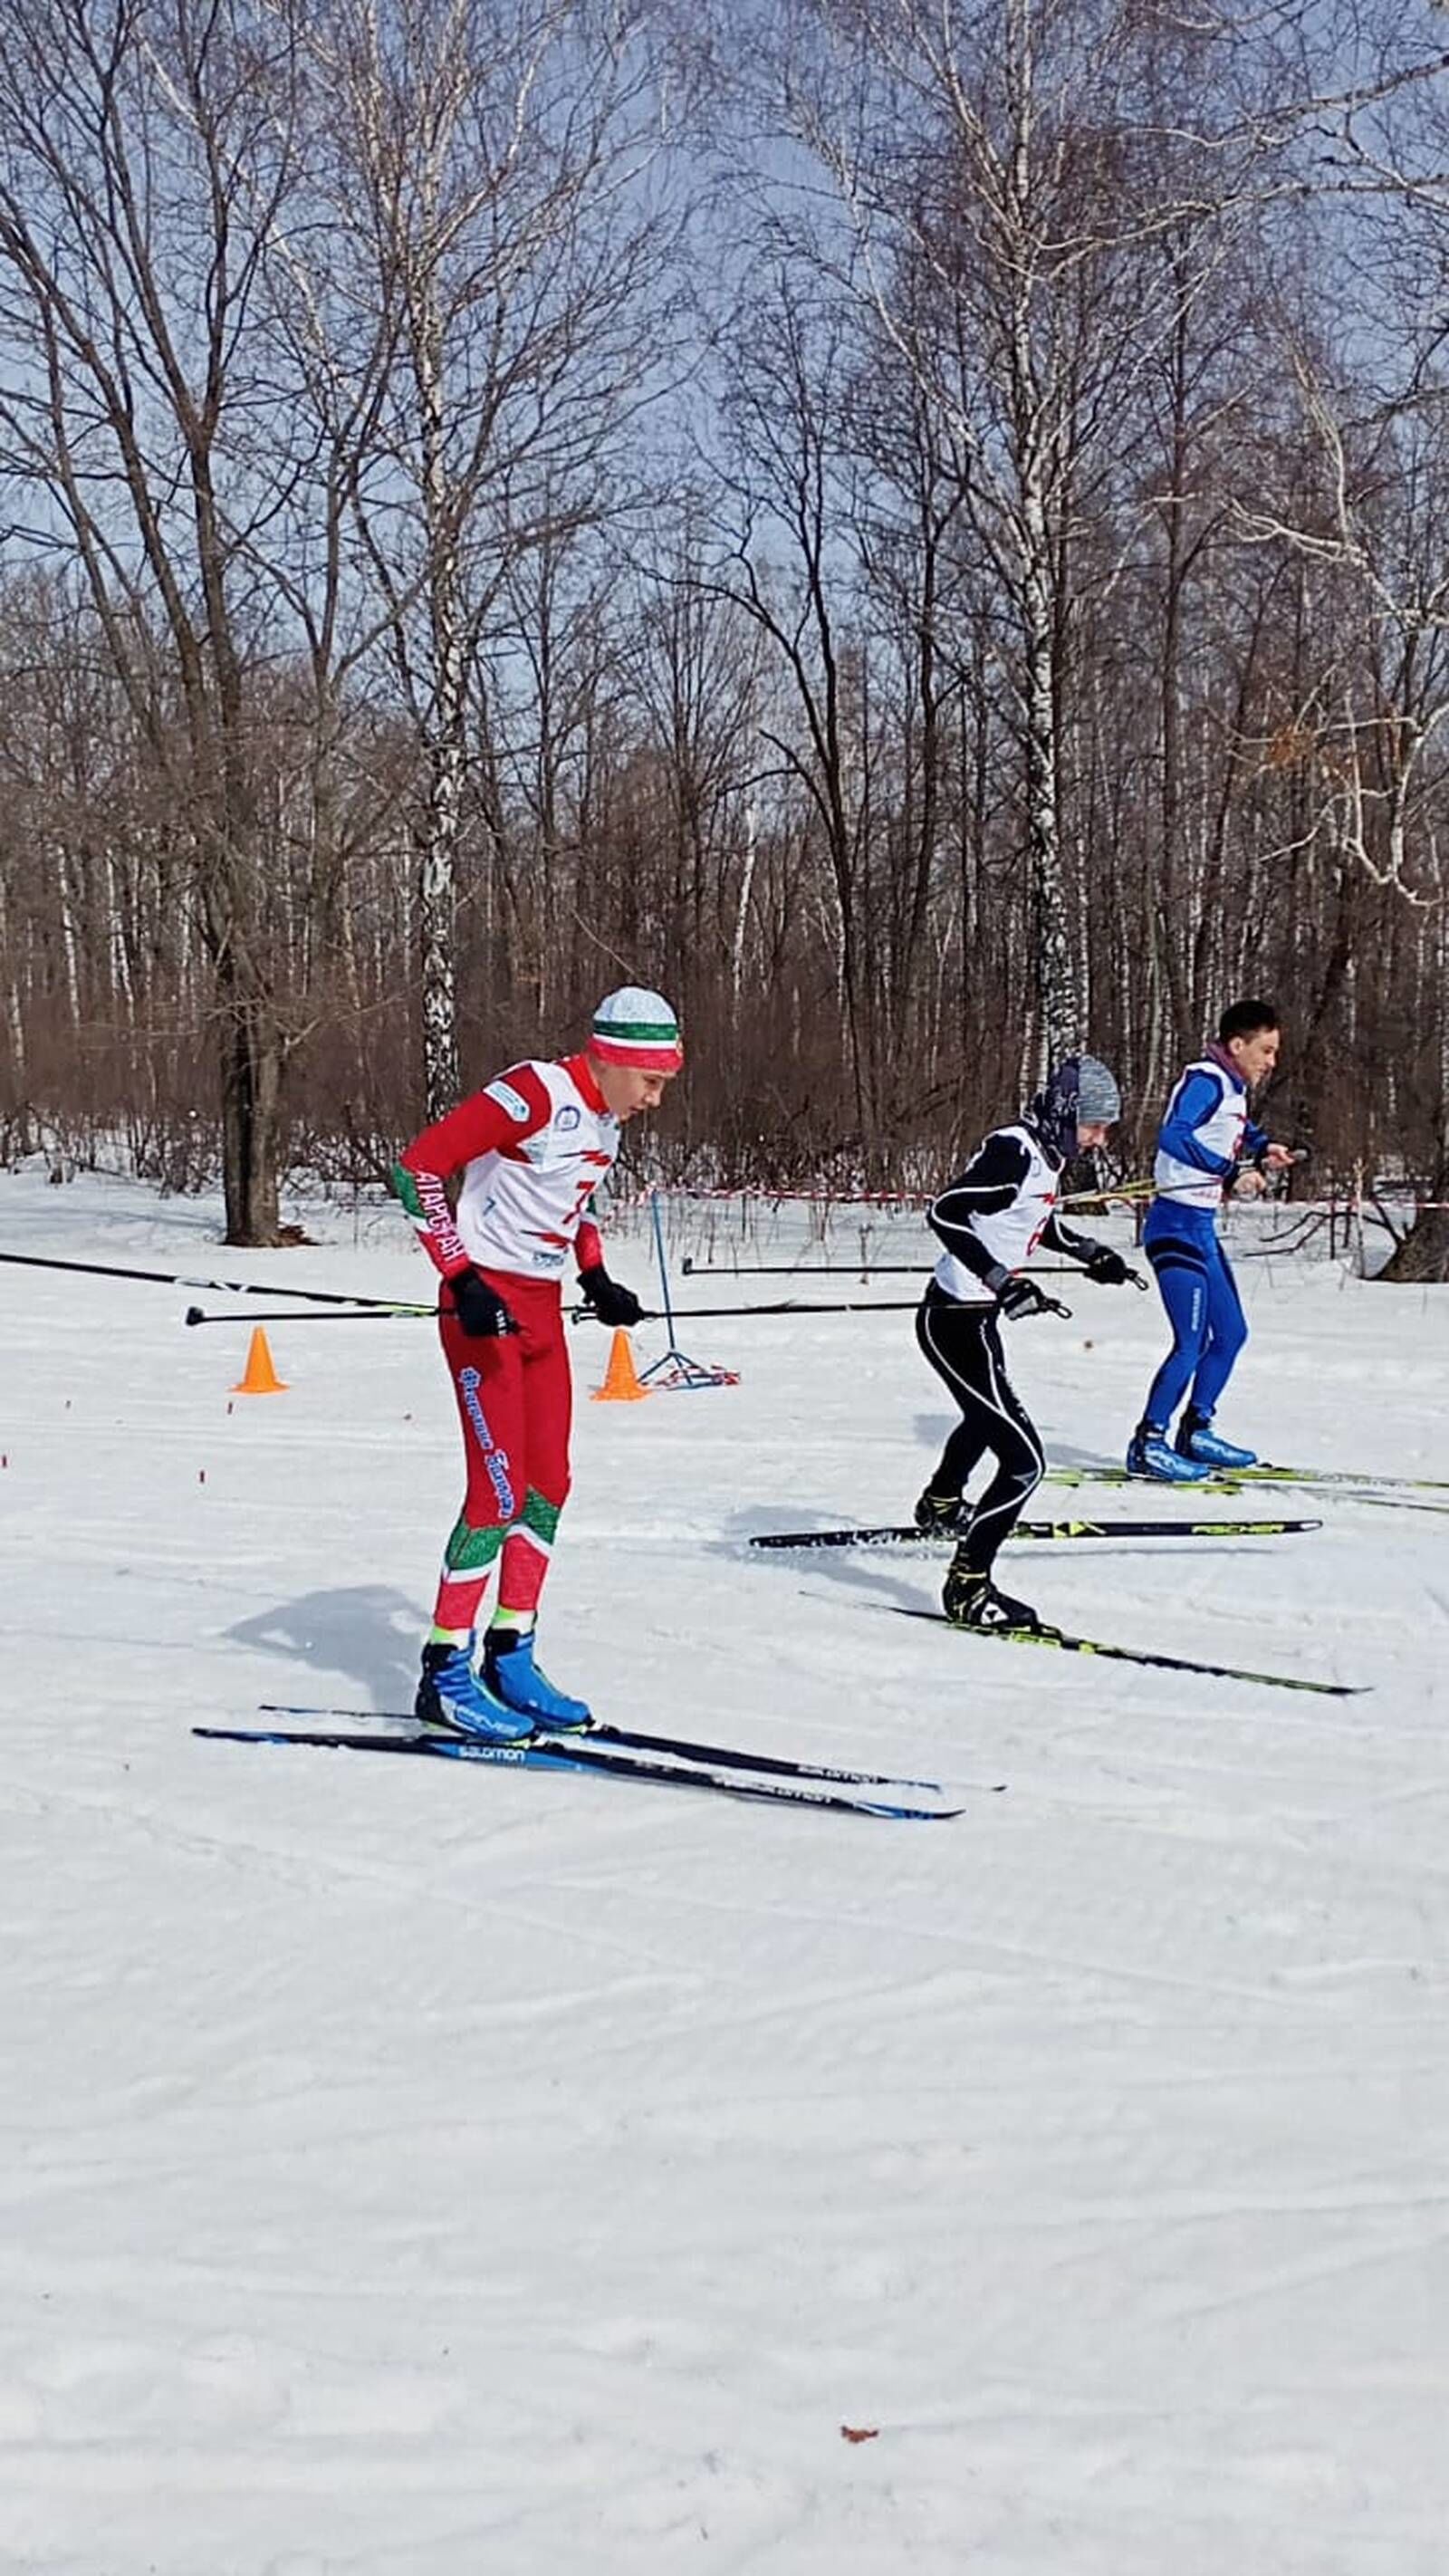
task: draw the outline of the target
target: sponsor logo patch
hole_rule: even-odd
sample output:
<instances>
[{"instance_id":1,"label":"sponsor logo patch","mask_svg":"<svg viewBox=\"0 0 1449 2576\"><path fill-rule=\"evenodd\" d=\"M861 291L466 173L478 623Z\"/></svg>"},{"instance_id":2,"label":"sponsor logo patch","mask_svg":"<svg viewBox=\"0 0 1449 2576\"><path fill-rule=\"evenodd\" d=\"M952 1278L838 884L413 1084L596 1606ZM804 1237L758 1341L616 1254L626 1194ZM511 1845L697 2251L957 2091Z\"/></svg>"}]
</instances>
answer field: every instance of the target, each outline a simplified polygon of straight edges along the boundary
<instances>
[{"instance_id":1,"label":"sponsor logo patch","mask_svg":"<svg viewBox=\"0 0 1449 2576\"><path fill-rule=\"evenodd\" d=\"M520 1094L504 1080L499 1079L485 1086L485 1095L498 1103L514 1121L521 1124L527 1122L531 1114L528 1104Z\"/></svg>"},{"instance_id":2,"label":"sponsor logo patch","mask_svg":"<svg viewBox=\"0 0 1449 2576\"><path fill-rule=\"evenodd\" d=\"M572 1132L579 1127L581 1114L577 1106L565 1102L557 1111L554 1123L558 1133Z\"/></svg>"}]
</instances>

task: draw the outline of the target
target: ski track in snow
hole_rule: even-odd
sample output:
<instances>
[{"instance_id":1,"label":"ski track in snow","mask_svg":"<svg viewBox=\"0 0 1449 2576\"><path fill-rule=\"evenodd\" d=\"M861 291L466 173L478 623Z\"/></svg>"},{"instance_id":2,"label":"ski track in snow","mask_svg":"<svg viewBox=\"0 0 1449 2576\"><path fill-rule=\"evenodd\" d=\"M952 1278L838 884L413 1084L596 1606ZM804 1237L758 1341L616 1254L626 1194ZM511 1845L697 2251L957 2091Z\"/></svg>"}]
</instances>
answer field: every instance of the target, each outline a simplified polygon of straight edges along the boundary
<instances>
[{"instance_id":1,"label":"ski track in snow","mask_svg":"<svg viewBox=\"0 0 1449 2576\"><path fill-rule=\"evenodd\" d=\"M185 1331L190 1291L0 1267L0 1629L6 1718L0 1741L0 2568L47 2576L665 2576L689 2567L786 2576L1444 2576L1449 2520L1449 2075L1445 2075L1449 1528L1325 1494L1319 1534L1232 1546L1017 1545L1010 1578L1053 1619L1121 1643L1374 1685L1343 1703L936 1636L878 1611L934 1602L940 1566L921 1554L761 1558L752 1530L904 1515L948 1423L903 1313L678 1323L685 1348L742 1369L737 1389L578 1410L574 1486L544 1612L548 1666L618 1720L943 1780L967 1813L932 1831L558 1778L195 1742L193 1723L252 1722L260 1700L404 1706L459 1481L452 1410L428 1323L267 1327L286 1395L232 1400L250 1324ZM1245 1265L1253 1337L1223 1417L1270 1454L1424 1475L1449 1474L1449 1290L1374 1290L1320 1264ZM222 1249L215 1209L93 1176L57 1191L35 1169L0 1177L3 1248L418 1299L426 1274L396 1216L304 1210L316 1248L263 1256ZM1059 1460L1115 1458L1163 1343L1157 1301L1081 1284L1072 1321L1013 1330L1012 1370ZM781 1280L682 1280L679 1307L796 1293ZM647 1225L638 1211L614 1229L618 1271L654 1298ZM721 1257L725 1217L670 1209L671 1249ZM748 1258L788 1257L790 1212L755 1220ZM607 1337L581 1326L572 1343L580 1391L601 1375ZM882 1259L924 1248L919 1226L880 1219Z\"/></svg>"}]
</instances>

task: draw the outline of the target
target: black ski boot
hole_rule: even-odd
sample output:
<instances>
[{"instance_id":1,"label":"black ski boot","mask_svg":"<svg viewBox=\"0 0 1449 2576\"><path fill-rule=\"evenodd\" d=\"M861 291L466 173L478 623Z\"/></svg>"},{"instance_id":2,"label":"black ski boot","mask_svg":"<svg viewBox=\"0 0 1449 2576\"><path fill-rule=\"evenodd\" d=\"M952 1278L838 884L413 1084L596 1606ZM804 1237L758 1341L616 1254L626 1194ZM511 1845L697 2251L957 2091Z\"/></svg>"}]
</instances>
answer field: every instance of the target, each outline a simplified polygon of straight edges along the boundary
<instances>
[{"instance_id":1,"label":"black ski boot","mask_svg":"<svg viewBox=\"0 0 1449 2576\"><path fill-rule=\"evenodd\" d=\"M945 1615L953 1624L976 1629L1042 1633L1044 1623L1034 1608L997 1590L989 1575L954 1563L947 1574L942 1596Z\"/></svg>"},{"instance_id":2,"label":"black ski boot","mask_svg":"<svg viewBox=\"0 0 1449 2576\"><path fill-rule=\"evenodd\" d=\"M916 1528L924 1534L943 1534L955 1531L965 1526L970 1519L970 1508L961 1496L940 1493L928 1485L919 1497L914 1507L913 1517Z\"/></svg>"}]
</instances>

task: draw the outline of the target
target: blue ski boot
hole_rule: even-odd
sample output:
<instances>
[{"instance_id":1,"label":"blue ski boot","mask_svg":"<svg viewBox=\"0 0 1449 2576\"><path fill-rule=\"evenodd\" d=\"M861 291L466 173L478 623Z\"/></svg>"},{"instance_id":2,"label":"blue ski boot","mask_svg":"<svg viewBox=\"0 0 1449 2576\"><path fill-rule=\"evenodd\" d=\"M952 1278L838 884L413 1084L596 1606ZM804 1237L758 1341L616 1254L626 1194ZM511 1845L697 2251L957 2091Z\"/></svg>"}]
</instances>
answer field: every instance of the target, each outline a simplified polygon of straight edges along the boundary
<instances>
[{"instance_id":1,"label":"blue ski boot","mask_svg":"<svg viewBox=\"0 0 1449 2576\"><path fill-rule=\"evenodd\" d=\"M582 1730L591 1723L592 1713L588 1705L557 1690L534 1662L534 1633L502 1626L488 1630L485 1646L485 1676L488 1689L504 1706L546 1733Z\"/></svg>"},{"instance_id":2,"label":"blue ski boot","mask_svg":"<svg viewBox=\"0 0 1449 2576\"><path fill-rule=\"evenodd\" d=\"M414 1714L420 1724L501 1744L521 1741L533 1734L533 1719L501 1702L473 1670L466 1647L439 1643L424 1647L421 1676L414 1701Z\"/></svg>"},{"instance_id":3,"label":"blue ski boot","mask_svg":"<svg viewBox=\"0 0 1449 2576\"><path fill-rule=\"evenodd\" d=\"M1134 1434L1126 1454L1126 1467L1129 1477L1189 1485L1201 1483L1210 1473L1208 1465L1183 1453L1169 1442L1163 1429L1143 1421Z\"/></svg>"},{"instance_id":4,"label":"blue ski boot","mask_svg":"<svg viewBox=\"0 0 1449 2576\"><path fill-rule=\"evenodd\" d=\"M1258 1463L1257 1452L1228 1442L1213 1431L1210 1417L1196 1413L1190 1409L1184 1415L1178 1429L1175 1446L1180 1456L1218 1471L1250 1468Z\"/></svg>"}]
</instances>

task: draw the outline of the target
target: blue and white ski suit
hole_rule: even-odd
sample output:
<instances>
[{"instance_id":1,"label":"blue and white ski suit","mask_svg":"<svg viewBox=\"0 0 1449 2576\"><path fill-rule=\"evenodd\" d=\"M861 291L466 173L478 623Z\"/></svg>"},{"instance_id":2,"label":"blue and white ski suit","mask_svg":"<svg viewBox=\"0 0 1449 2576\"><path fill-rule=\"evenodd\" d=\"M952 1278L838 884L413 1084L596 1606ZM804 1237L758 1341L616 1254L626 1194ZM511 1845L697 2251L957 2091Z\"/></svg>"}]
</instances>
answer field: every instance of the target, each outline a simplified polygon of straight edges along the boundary
<instances>
[{"instance_id":1,"label":"blue and white ski suit","mask_svg":"<svg viewBox=\"0 0 1449 2576\"><path fill-rule=\"evenodd\" d=\"M1156 1431L1165 1431L1186 1395L1197 1417L1209 1421L1249 1333L1239 1294L1216 1230L1217 1210L1242 1160L1258 1157L1268 1143L1265 1133L1248 1119L1246 1082L1227 1053L1215 1046L1185 1070L1171 1095L1159 1134L1154 1176L1156 1192L1144 1227L1143 1246L1155 1274L1174 1338L1172 1349L1153 1380L1143 1418Z\"/></svg>"}]
</instances>

